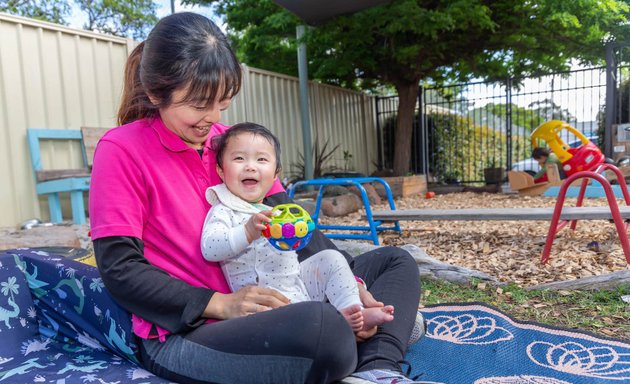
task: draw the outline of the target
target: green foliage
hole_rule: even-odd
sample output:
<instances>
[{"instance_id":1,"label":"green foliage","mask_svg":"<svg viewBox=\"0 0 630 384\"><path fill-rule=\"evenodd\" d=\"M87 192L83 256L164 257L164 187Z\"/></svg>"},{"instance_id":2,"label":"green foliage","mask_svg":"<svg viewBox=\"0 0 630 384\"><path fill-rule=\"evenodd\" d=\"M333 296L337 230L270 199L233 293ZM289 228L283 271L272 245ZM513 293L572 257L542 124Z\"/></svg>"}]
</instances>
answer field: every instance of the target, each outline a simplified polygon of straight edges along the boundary
<instances>
[{"instance_id":1,"label":"green foliage","mask_svg":"<svg viewBox=\"0 0 630 384\"><path fill-rule=\"evenodd\" d=\"M427 126L430 156L429 163L429 172L441 182L484 180L484 168L506 168L507 150L507 136L501 132L484 125L476 124L472 118L455 114L443 113L430 113L427 117ZM512 135L512 159L520 159L529 157L531 149L529 145L521 144L528 141L527 137ZM384 132L391 132L397 120L393 116L384 123ZM490 108L497 107L489 104Z\"/></svg>"},{"instance_id":2,"label":"green foliage","mask_svg":"<svg viewBox=\"0 0 630 384\"><path fill-rule=\"evenodd\" d=\"M507 156L507 136L503 133L487 126L477 125L469 118L451 114L434 114L428 116L428 126L430 138L430 145L433 150L431 157L430 172L440 180L445 181L450 179L461 180L484 180L483 172L484 168L504 167ZM517 152L512 156L522 156L524 151L514 143L524 138L517 136L513 136L513 148Z\"/></svg>"},{"instance_id":3,"label":"green foliage","mask_svg":"<svg viewBox=\"0 0 630 384\"><path fill-rule=\"evenodd\" d=\"M127 0L75 0L75 3L87 14L88 18L83 27L84 29L118 36L129 37L140 40L145 37L158 20L156 13L157 5L151 0L137 0L133 1Z\"/></svg>"},{"instance_id":4,"label":"green foliage","mask_svg":"<svg viewBox=\"0 0 630 384\"><path fill-rule=\"evenodd\" d=\"M311 152L313 156L312 162L313 168L313 178L320 178L326 173L338 170L337 166L329 164L333 155L340 146L339 143L330 149L329 146L329 138L327 138L322 147L320 146L318 138L315 137ZM298 162L290 164L291 171L290 177L300 180L306 179L305 174L305 170L304 155L300 152L298 152Z\"/></svg>"},{"instance_id":5,"label":"green foliage","mask_svg":"<svg viewBox=\"0 0 630 384\"><path fill-rule=\"evenodd\" d=\"M216 13L225 17L227 22L227 34L237 55L241 61L248 65L259 68L294 76L298 76L297 63L297 57L296 26L300 23L298 18L269 0L227 0L223 1L203 0L183 0L182 4L195 5L208 5L213 6Z\"/></svg>"},{"instance_id":6,"label":"green foliage","mask_svg":"<svg viewBox=\"0 0 630 384\"><path fill-rule=\"evenodd\" d=\"M532 110L535 113L543 119L539 124L546 121L552 120L573 121L578 120L567 109L563 109L552 100L550 99L543 99L545 100L532 102L529 106Z\"/></svg>"},{"instance_id":7,"label":"green foliage","mask_svg":"<svg viewBox=\"0 0 630 384\"><path fill-rule=\"evenodd\" d=\"M16 15L59 24L67 25L66 19L71 13L71 7L66 0L8 0L6 1L0 2L0 12L3 12Z\"/></svg>"},{"instance_id":8,"label":"green foliage","mask_svg":"<svg viewBox=\"0 0 630 384\"><path fill-rule=\"evenodd\" d=\"M356 79L373 79L386 83L411 82L418 85L418 79L468 79L472 76L477 77L503 78L509 75L518 77L543 71L568 69L569 60L575 57L587 62L602 62L604 50L602 43L615 38L623 39L630 36L626 23L628 7L624 2L611 0L598 1L594 0L576 1L543 0L532 2L513 0L484 1L480 0L453 0L441 1L393 0L387 4L333 19L323 25L308 30L309 71L312 76L323 81L350 87L358 85ZM295 45L295 28L301 21L271 0L184 0L186 4L215 5L218 13L226 18L229 32L248 59L258 61L260 68L273 69L278 59L285 62L285 54L289 54L290 74L296 74Z\"/></svg>"},{"instance_id":9,"label":"green foliage","mask_svg":"<svg viewBox=\"0 0 630 384\"><path fill-rule=\"evenodd\" d=\"M0 11L64 25L68 25L68 19L72 13L72 6L76 5L85 15L87 20L82 29L137 39L144 39L149 31L158 20L156 13L157 6L153 0L76 0L72 1L64 0L10 0L0 3Z\"/></svg>"},{"instance_id":10,"label":"green foliage","mask_svg":"<svg viewBox=\"0 0 630 384\"><path fill-rule=\"evenodd\" d=\"M554 119L565 121L573 121L577 119L567 110L562 108L549 99L544 100L531 103L528 107L521 107L514 104L500 104L490 103L480 109L493 115L505 119L508 115L508 107L509 107L512 124L516 126L524 128L531 131L546 121ZM474 110L469 114L475 114Z\"/></svg>"},{"instance_id":11,"label":"green foliage","mask_svg":"<svg viewBox=\"0 0 630 384\"><path fill-rule=\"evenodd\" d=\"M395 87L402 104L409 105L421 80L447 81L473 78L500 79L508 77L521 77L543 72L567 70L571 59L576 58L582 63L601 63L604 57L604 42L616 39L623 40L630 37L630 30L627 26L629 9L626 2L613 0L584 0L578 1L544 0L525 2L518 0L485 1L481 0L394 0L389 3L337 18L308 31L306 38L308 49L310 77L326 83L352 88L374 89L377 84L389 84ZM217 5L217 10L226 19L230 35L238 49L239 57L247 63L263 68L295 75L295 27L300 21L270 0L186 0L188 4ZM394 173L404 175L409 168L408 148L396 148L397 153L402 154L394 165ZM413 111L407 109L401 116L401 124L411 121ZM410 129L397 127L405 136ZM410 146L411 139L399 141Z\"/></svg>"}]
</instances>

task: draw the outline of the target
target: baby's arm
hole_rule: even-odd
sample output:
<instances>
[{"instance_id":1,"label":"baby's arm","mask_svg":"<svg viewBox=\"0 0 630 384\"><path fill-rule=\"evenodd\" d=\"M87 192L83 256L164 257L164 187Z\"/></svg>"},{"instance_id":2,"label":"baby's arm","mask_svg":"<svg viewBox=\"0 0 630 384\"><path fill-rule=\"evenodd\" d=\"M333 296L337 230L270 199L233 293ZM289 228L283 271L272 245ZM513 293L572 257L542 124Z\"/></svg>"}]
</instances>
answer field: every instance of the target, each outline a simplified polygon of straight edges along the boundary
<instances>
[{"instance_id":1,"label":"baby's arm","mask_svg":"<svg viewBox=\"0 0 630 384\"><path fill-rule=\"evenodd\" d=\"M236 225L233 221L233 211L223 205L219 204L210 209L206 217L203 227L201 238L201 250L203 255L206 260L216 262L226 260L238 256L249 244L245 228L245 224Z\"/></svg>"},{"instance_id":2,"label":"baby's arm","mask_svg":"<svg viewBox=\"0 0 630 384\"><path fill-rule=\"evenodd\" d=\"M252 215L249 220L245 224L245 230L247 235L247 239L249 243L261 237L262 232L265 228L265 224L270 223L271 219L270 217L272 213L271 211L262 211L262 212Z\"/></svg>"}]
</instances>

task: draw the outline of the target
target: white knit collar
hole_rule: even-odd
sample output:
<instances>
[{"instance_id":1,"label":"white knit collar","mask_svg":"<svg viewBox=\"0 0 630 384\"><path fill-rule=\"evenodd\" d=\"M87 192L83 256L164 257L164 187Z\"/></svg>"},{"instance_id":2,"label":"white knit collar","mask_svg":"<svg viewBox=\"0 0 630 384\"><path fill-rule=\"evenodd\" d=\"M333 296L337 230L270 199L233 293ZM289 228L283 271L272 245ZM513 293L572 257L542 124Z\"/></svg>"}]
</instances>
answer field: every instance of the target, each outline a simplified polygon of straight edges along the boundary
<instances>
[{"instance_id":1,"label":"white knit collar","mask_svg":"<svg viewBox=\"0 0 630 384\"><path fill-rule=\"evenodd\" d=\"M218 203L220 203L235 211L251 214L254 214L264 210L269 210L272 208L262 204L253 204L245 201L232 193L224 183L207 188L206 193L206 198L209 203L214 206Z\"/></svg>"}]
</instances>

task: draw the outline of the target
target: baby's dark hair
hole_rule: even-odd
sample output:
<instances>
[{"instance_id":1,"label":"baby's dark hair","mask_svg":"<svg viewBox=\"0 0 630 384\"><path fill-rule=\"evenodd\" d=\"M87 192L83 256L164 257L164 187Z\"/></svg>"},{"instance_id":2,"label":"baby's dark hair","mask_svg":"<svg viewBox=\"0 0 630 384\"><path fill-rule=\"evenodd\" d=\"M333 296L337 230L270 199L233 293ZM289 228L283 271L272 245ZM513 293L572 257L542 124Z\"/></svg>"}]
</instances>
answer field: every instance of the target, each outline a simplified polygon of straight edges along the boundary
<instances>
[{"instance_id":1,"label":"baby's dark hair","mask_svg":"<svg viewBox=\"0 0 630 384\"><path fill-rule=\"evenodd\" d=\"M533 149L532 154L532 158L536 160L537 160L543 157L544 156L549 158L550 152L548 148L538 147L537 147Z\"/></svg>"},{"instance_id":2,"label":"baby's dark hair","mask_svg":"<svg viewBox=\"0 0 630 384\"><path fill-rule=\"evenodd\" d=\"M258 124L248 122L244 122L232 126L220 135L214 136L211 140L211 148L215 153L216 160L219 167L223 170L223 155L230 139L244 133L249 133L255 136L258 135L266 139L269 143L273 145L276 159L276 173L279 173L282 169L280 156L281 152L279 140L277 138L270 130L263 126Z\"/></svg>"}]
</instances>

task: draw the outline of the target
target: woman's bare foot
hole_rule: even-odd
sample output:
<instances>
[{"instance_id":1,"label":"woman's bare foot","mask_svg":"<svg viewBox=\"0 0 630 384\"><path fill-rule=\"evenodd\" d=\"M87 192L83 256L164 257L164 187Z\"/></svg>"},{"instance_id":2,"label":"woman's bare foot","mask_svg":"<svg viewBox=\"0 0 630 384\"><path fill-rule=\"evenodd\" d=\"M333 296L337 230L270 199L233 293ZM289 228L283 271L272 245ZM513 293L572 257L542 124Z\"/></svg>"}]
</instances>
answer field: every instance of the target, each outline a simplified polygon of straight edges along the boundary
<instances>
[{"instance_id":1,"label":"woman's bare foot","mask_svg":"<svg viewBox=\"0 0 630 384\"><path fill-rule=\"evenodd\" d=\"M361 306L357 304L348 307L340 310L341 314L342 314L355 333L359 331L364 328L364 320Z\"/></svg>"},{"instance_id":2,"label":"woman's bare foot","mask_svg":"<svg viewBox=\"0 0 630 384\"><path fill-rule=\"evenodd\" d=\"M393 320L394 308L392 305L388 305L381 307L377 307L365 308L361 311L363 315L363 328L360 330L366 331L374 327Z\"/></svg>"}]
</instances>

